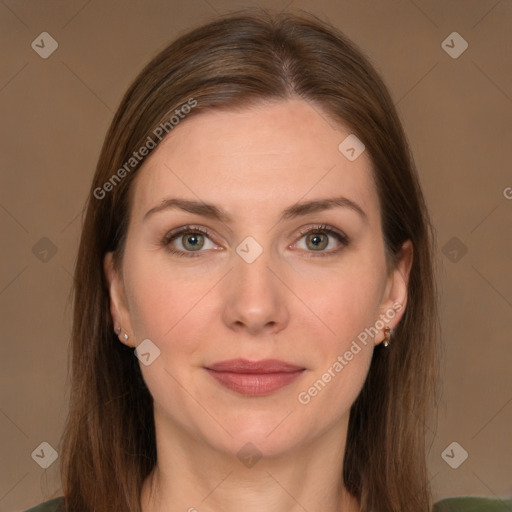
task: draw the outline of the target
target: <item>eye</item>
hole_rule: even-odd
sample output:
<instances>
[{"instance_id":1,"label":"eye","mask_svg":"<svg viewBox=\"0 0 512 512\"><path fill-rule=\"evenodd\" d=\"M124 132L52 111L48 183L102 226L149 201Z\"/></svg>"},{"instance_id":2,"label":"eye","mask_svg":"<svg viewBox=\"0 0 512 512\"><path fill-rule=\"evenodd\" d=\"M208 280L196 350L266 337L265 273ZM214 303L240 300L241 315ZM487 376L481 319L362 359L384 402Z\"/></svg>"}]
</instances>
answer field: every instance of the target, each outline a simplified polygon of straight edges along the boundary
<instances>
[{"instance_id":1,"label":"eye","mask_svg":"<svg viewBox=\"0 0 512 512\"><path fill-rule=\"evenodd\" d=\"M349 240L346 235L332 226L324 225L320 225L301 230L300 234L302 235L300 240L293 245L296 246L302 250L306 250L308 252L317 252L318 254L313 256L328 256L338 252L349 244ZM304 238L304 243L301 248L299 242ZM338 247L336 249L336 242L332 243L332 239L336 239ZM331 248L332 250L326 251L325 248Z\"/></svg>"},{"instance_id":2,"label":"eye","mask_svg":"<svg viewBox=\"0 0 512 512\"><path fill-rule=\"evenodd\" d=\"M209 249L217 250L219 248L211 241L211 236L208 231L200 227L187 225L172 231L166 235L162 241L162 245L171 253L181 257L195 257L200 256L200 252ZM349 239L344 233L331 226L325 225L317 225L300 231L301 238L293 246L310 253L319 253L311 256L329 256L339 252L341 249L349 244ZM305 238L305 246L301 247L300 241ZM338 247L333 248L331 246L337 243ZM334 244L331 239L335 240ZM332 249L327 251L326 248Z\"/></svg>"},{"instance_id":3,"label":"eye","mask_svg":"<svg viewBox=\"0 0 512 512\"><path fill-rule=\"evenodd\" d=\"M202 249L215 249L215 244L210 240L210 236L208 232L201 228L193 226L183 226L183 227L169 233L165 236L162 243L170 253L175 254L178 256L192 257L199 256L199 254L192 254L202 252Z\"/></svg>"}]
</instances>

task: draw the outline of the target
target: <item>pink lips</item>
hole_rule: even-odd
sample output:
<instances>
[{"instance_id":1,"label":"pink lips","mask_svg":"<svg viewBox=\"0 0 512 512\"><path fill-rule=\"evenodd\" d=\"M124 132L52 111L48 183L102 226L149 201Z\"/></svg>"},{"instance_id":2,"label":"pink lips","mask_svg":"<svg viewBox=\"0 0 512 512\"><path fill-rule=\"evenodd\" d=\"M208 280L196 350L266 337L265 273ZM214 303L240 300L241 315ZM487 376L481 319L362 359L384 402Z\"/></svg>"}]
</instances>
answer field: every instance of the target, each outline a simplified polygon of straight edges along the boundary
<instances>
[{"instance_id":1,"label":"pink lips","mask_svg":"<svg viewBox=\"0 0 512 512\"><path fill-rule=\"evenodd\" d=\"M242 394L255 396L268 394L277 390L287 385L301 375L305 368L294 365L277 360L270 359L258 361L250 361L242 359L234 359L216 363L206 367L206 370L221 384L230 389Z\"/></svg>"}]
</instances>

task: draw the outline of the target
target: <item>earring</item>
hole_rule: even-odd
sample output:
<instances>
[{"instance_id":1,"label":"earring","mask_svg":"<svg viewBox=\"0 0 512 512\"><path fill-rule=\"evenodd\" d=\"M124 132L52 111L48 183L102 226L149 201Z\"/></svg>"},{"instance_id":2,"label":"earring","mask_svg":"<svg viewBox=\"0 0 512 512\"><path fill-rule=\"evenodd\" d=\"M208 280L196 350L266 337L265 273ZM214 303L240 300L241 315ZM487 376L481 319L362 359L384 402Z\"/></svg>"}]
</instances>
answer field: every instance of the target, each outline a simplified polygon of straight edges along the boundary
<instances>
[{"instance_id":1,"label":"earring","mask_svg":"<svg viewBox=\"0 0 512 512\"><path fill-rule=\"evenodd\" d=\"M122 337L122 342L126 343L128 341L129 337L127 333L124 333ZM122 329L120 328L122 327L117 327L115 330L116 335L119 337L120 334Z\"/></svg>"},{"instance_id":2,"label":"earring","mask_svg":"<svg viewBox=\"0 0 512 512\"><path fill-rule=\"evenodd\" d=\"M384 347L388 347L390 344L391 333L391 329L389 327L385 327L384 332L385 337L382 343Z\"/></svg>"}]
</instances>

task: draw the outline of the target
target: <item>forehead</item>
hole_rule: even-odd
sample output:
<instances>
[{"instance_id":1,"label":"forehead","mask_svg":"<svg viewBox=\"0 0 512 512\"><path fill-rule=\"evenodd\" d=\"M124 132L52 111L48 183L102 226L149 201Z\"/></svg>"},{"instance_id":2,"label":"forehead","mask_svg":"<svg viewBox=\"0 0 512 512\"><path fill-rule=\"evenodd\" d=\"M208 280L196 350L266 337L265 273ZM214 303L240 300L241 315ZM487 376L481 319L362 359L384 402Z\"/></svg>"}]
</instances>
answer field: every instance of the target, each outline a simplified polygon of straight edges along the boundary
<instances>
[{"instance_id":1,"label":"forehead","mask_svg":"<svg viewBox=\"0 0 512 512\"><path fill-rule=\"evenodd\" d=\"M134 185L133 218L140 218L148 210L170 196L198 200L221 205L231 215L239 218L271 215L298 201L343 195L356 202L366 211L370 219L378 220L378 200L372 173L371 161L366 151L352 162L340 151L339 146L350 134L350 130L332 122L319 108L301 100L288 100L248 107L240 111L228 110L212 110L197 114L181 121L148 157L139 170Z\"/></svg>"}]
</instances>

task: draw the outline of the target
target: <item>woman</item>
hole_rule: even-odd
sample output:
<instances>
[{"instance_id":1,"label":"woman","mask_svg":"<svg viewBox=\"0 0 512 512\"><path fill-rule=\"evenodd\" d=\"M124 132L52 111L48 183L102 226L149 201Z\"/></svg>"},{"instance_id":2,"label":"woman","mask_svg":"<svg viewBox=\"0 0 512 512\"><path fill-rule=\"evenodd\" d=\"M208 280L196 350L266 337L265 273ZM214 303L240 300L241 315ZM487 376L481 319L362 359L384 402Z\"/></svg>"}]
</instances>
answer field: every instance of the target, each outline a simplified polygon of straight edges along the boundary
<instances>
[{"instance_id":1,"label":"woman","mask_svg":"<svg viewBox=\"0 0 512 512\"><path fill-rule=\"evenodd\" d=\"M32 510L107 511L319 510L352 512L428 511L432 508L425 457L425 423L434 403L437 379L437 316L432 261L432 229L414 166L399 119L384 84L364 56L343 35L313 17L244 13L222 18L183 35L148 63L125 95L105 139L91 189L75 274L72 398L61 453L63 496Z\"/></svg>"}]
</instances>

